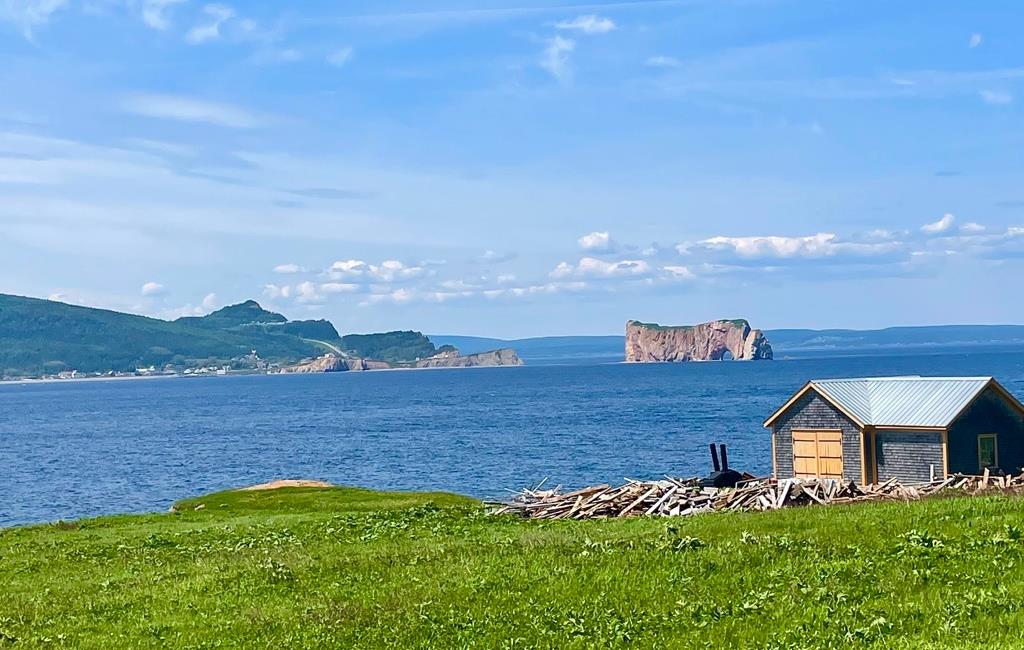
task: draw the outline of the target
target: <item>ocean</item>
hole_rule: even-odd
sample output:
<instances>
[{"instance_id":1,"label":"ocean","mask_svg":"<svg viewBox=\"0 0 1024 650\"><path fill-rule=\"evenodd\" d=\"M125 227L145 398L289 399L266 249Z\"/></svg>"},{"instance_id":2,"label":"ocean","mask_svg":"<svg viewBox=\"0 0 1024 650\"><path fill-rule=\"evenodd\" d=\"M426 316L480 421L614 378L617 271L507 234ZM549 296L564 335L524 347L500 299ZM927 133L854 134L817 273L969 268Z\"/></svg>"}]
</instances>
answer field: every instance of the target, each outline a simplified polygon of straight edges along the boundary
<instances>
[{"instance_id":1,"label":"ocean","mask_svg":"<svg viewBox=\"0 0 1024 650\"><path fill-rule=\"evenodd\" d=\"M703 475L709 471L708 442L727 443L732 467L759 475L770 472L770 440L761 423L809 378L887 375L993 375L1018 397L1024 398L1024 351L997 352L970 349L927 354L788 359L771 362L629 365L610 362L499 368L270 376L242 376L0 385L0 527L117 513L164 511L179 498L281 478L314 478L342 484L390 490L447 490L490 499L539 482L577 486L635 478Z\"/></svg>"}]
</instances>

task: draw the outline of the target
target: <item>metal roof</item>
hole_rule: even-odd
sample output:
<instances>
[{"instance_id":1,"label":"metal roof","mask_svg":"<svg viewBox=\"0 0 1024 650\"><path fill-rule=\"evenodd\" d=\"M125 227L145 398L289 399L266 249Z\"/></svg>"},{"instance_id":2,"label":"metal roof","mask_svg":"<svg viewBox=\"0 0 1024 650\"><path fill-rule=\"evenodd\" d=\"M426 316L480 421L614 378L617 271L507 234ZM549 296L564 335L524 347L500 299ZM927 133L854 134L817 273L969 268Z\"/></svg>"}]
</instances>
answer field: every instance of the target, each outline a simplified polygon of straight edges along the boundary
<instances>
[{"instance_id":1,"label":"metal roof","mask_svg":"<svg viewBox=\"0 0 1024 650\"><path fill-rule=\"evenodd\" d=\"M898 377L813 380L808 384L842 410L855 418L863 426L924 427L947 427L994 380L990 377L911 377Z\"/></svg>"}]
</instances>

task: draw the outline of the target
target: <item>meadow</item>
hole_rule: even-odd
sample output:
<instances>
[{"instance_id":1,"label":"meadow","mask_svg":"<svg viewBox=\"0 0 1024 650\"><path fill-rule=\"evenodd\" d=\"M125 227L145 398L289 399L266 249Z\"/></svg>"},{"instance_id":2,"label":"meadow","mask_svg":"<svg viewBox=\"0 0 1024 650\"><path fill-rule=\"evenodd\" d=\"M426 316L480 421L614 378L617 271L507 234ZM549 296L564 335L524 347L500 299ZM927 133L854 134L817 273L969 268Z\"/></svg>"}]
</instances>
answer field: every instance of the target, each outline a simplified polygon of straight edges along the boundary
<instances>
[{"instance_id":1,"label":"meadow","mask_svg":"<svg viewBox=\"0 0 1024 650\"><path fill-rule=\"evenodd\" d=\"M490 516L477 501L448 494L382 493L350 488L220 493L178 503L178 513L110 517L0 530L0 647L165 648L289 647L410 648L1018 648L1024 635L1024 499L1004 496L941 498L920 502L792 509L769 513L722 513L687 518L541 522Z\"/></svg>"}]
</instances>

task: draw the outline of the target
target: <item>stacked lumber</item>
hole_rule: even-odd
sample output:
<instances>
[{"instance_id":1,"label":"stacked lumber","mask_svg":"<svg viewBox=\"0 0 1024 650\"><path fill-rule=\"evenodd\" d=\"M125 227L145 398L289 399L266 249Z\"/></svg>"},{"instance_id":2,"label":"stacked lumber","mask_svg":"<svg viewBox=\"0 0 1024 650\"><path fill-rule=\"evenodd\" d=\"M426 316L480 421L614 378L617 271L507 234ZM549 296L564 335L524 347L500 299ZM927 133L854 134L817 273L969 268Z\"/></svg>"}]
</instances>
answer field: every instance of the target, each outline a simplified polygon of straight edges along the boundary
<instances>
[{"instance_id":1,"label":"stacked lumber","mask_svg":"<svg viewBox=\"0 0 1024 650\"><path fill-rule=\"evenodd\" d=\"M828 505L870 501L911 501L951 491L970 494L993 491L1024 492L1024 473L1017 476L991 476L987 471L981 476L955 474L929 483L906 485L894 478L878 484L862 485L837 479L749 479L732 488L702 487L700 479L681 479L669 477L653 481L628 480L618 487L605 484L564 492L559 485L550 489L533 488L520 491L510 500L491 504L495 514L515 514L532 519L586 519L643 516L683 516L716 511L763 511L807 505Z\"/></svg>"}]
</instances>

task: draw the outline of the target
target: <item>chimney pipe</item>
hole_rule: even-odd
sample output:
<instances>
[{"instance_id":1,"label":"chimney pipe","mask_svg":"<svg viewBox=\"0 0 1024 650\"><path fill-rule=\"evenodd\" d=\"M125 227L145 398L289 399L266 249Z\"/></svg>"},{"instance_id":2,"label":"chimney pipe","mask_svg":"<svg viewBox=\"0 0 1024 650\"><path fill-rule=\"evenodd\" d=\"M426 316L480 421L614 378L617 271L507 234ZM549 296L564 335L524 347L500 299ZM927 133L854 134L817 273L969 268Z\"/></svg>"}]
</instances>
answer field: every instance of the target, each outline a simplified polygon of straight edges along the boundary
<instances>
[{"instance_id":1,"label":"chimney pipe","mask_svg":"<svg viewBox=\"0 0 1024 650\"><path fill-rule=\"evenodd\" d=\"M713 466L714 471L717 472L721 470L721 466L720 465L715 443L710 443L709 445Z\"/></svg>"},{"instance_id":2,"label":"chimney pipe","mask_svg":"<svg viewBox=\"0 0 1024 650\"><path fill-rule=\"evenodd\" d=\"M729 469L728 459L727 452L727 448L724 443L720 445L720 451L721 457L722 471L725 471Z\"/></svg>"}]
</instances>

